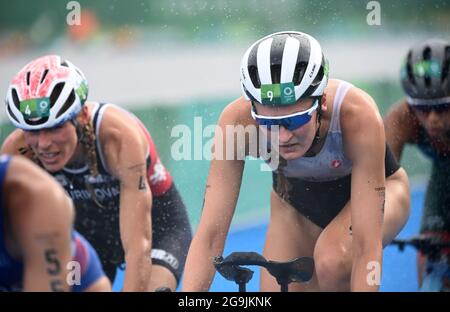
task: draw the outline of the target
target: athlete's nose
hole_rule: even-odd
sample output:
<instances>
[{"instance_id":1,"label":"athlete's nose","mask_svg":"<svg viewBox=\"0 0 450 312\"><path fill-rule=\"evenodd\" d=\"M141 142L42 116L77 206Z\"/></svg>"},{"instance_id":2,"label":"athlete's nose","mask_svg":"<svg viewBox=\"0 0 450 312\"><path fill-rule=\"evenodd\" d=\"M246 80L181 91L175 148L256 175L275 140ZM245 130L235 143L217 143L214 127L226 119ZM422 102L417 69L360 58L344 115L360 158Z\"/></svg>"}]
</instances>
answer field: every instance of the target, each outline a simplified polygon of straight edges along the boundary
<instances>
[{"instance_id":1,"label":"athlete's nose","mask_svg":"<svg viewBox=\"0 0 450 312\"><path fill-rule=\"evenodd\" d=\"M280 126L279 129L279 140L281 144L286 143L290 141L293 135L293 133L289 130L284 127L285 126Z\"/></svg>"},{"instance_id":2,"label":"athlete's nose","mask_svg":"<svg viewBox=\"0 0 450 312\"><path fill-rule=\"evenodd\" d=\"M46 131L45 129L39 131L38 140L38 147L41 149L46 149L51 145L52 141L51 133L48 131Z\"/></svg>"}]
</instances>

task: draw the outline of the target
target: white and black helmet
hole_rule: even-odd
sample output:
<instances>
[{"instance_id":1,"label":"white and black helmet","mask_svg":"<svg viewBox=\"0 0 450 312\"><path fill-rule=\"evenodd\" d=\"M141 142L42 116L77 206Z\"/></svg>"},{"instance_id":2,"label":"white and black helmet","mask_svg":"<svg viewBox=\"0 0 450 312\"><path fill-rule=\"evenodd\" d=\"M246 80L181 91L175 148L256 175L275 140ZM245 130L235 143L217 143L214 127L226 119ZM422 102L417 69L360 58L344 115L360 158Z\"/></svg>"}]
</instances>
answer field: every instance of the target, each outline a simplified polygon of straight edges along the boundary
<instances>
[{"instance_id":1,"label":"white and black helmet","mask_svg":"<svg viewBox=\"0 0 450 312\"><path fill-rule=\"evenodd\" d=\"M322 52L321 46L316 39L305 33L290 31L285 31L272 34L257 41L249 47L242 59L240 71L240 78L242 90L246 99L266 105L290 105L302 98L322 96L328 81L328 64Z\"/></svg>"}]
</instances>

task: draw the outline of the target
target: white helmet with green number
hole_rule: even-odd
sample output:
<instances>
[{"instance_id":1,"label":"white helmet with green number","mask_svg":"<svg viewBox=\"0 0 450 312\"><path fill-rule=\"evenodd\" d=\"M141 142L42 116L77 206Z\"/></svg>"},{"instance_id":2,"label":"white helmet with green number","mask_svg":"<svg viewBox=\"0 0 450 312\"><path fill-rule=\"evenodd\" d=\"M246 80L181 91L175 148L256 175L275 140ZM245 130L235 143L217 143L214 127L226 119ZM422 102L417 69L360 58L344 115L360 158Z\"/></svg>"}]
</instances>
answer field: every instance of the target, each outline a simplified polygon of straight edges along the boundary
<instances>
[{"instance_id":1,"label":"white helmet with green number","mask_svg":"<svg viewBox=\"0 0 450 312\"><path fill-rule=\"evenodd\" d=\"M249 47L242 59L240 71L240 78L242 90L245 98L266 105L277 106L294 104L301 98L315 97L320 98L323 94L328 81L328 64L322 52L321 46L315 38L305 33L290 31L285 31L272 34L257 41Z\"/></svg>"},{"instance_id":2,"label":"white helmet with green number","mask_svg":"<svg viewBox=\"0 0 450 312\"><path fill-rule=\"evenodd\" d=\"M88 92L88 84L85 77L81 71L71 63L56 55L48 55L34 60L21 69L12 80L7 93L6 100L6 112L11 122L17 127L26 130L37 130L59 126L66 121L71 120L79 113L87 98Z\"/></svg>"}]
</instances>

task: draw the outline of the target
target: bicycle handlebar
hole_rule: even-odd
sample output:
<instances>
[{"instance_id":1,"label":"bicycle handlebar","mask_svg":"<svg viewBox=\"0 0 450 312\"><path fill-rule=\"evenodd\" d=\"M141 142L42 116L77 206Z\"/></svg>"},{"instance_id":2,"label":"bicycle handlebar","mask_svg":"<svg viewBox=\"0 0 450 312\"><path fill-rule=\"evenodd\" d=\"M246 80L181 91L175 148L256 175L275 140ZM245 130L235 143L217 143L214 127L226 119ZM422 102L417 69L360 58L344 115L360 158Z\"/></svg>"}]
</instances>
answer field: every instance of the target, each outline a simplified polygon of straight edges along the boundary
<instances>
[{"instance_id":1,"label":"bicycle handlebar","mask_svg":"<svg viewBox=\"0 0 450 312\"><path fill-rule=\"evenodd\" d=\"M450 241L444 241L440 236L434 236L421 235L406 239L397 239L393 240L391 244L398 245L399 250L403 251L406 245L412 246L419 251L423 253L432 257L437 257L440 253L442 249L450 248Z\"/></svg>"},{"instance_id":2,"label":"bicycle handlebar","mask_svg":"<svg viewBox=\"0 0 450 312\"><path fill-rule=\"evenodd\" d=\"M287 285L292 282L306 282L310 280L314 272L314 262L312 258L308 257L300 257L286 262L282 262L267 260L261 255L255 252L234 252L224 258L222 256L214 257L214 265L219 273L228 280L236 282L241 288L244 284L244 291L245 289L245 285L253 277L253 271L249 269L240 266L254 265L266 268L271 275L275 277L278 283L282 287L282 291L287 291Z\"/></svg>"}]
</instances>

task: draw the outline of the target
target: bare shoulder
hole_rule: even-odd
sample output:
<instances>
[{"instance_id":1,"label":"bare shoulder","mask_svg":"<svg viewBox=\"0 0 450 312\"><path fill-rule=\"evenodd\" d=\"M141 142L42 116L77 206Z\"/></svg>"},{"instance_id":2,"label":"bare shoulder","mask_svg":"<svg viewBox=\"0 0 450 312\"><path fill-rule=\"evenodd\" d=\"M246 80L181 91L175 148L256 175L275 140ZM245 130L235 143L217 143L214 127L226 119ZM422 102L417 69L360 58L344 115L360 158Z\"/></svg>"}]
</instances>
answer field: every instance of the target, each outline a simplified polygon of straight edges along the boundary
<instances>
[{"instance_id":1,"label":"bare shoulder","mask_svg":"<svg viewBox=\"0 0 450 312\"><path fill-rule=\"evenodd\" d=\"M104 110L99 132L101 148L106 161L106 164L111 173L119 178L125 171L123 169L131 165L140 164L144 164L149 148L143 129L136 117L127 111L117 106L111 105Z\"/></svg>"},{"instance_id":2,"label":"bare shoulder","mask_svg":"<svg viewBox=\"0 0 450 312\"><path fill-rule=\"evenodd\" d=\"M379 115L378 107L374 100L368 93L361 89L357 87L351 87L347 93L344 98L344 103L342 107L343 111L351 113L352 112L362 113L366 112L370 114L375 114Z\"/></svg>"},{"instance_id":3,"label":"bare shoulder","mask_svg":"<svg viewBox=\"0 0 450 312\"><path fill-rule=\"evenodd\" d=\"M420 123L404 98L391 106L384 120L386 131L386 136L389 144L395 151L397 157L400 157L403 146L406 143L416 143L419 135L420 127Z\"/></svg>"},{"instance_id":4,"label":"bare shoulder","mask_svg":"<svg viewBox=\"0 0 450 312\"><path fill-rule=\"evenodd\" d=\"M245 126L254 122L251 116L251 103L243 97L241 96L226 106L222 112L220 117L219 124L224 125L243 125Z\"/></svg>"},{"instance_id":5,"label":"bare shoulder","mask_svg":"<svg viewBox=\"0 0 450 312\"><path fill-rule=\"evenodd\" d=\"M134 116L125 110L115 105L110 105L105 110L103 114L101 126L99 131L100 139L103 145L107 146L116 145L121 145L122 143L137 144L146 146L145 139L142 132L139 128L140 127Z\"/></svg>"},{"instance_id":6,"label":"bare shoulder","mask_svg":"<svg viewBox=\"0 0 450 312\"><path fill-rule=\"evenodd\" d=\"M400 122L405 126L412 126L417 124L418 122L417 118L409 107L405 99L402 99L392 105L389 110L385 118L391 122L395 121Z\"/></svg>"},{"instance_id":7,"label":"bare shoulder","mask_svg":"<svg viewBox=\"0 0 450 312\"><path fill-rule=\"evenodd\" d=\"M17 155L21 154L20 151L23 148L27 147L27 145L24 138L23 130L19 129L16 129L8 135L5 139L3 143L2 142L1 153L3 153L13 155Z\"/></svg>"},{"instance_id":8,"label":"bare shoulder","mask_svg":"<svg viewBox=\"0 0 450 312\"><path fill-rule=\"evenodd\" d=\"M54 194L63 191L57 181L44 170L34 163L25 157L16 155L12 157L9 164L6 179L8 183L18 187L30 194L52 193ZM47 195L43 195L44 198Z\"/></svg>"},{"instance_id":9,"label":"bare shoulder","mask_svg":"<svg viewBox=\"0 0 450 312\"><path fill-rule=\"evenodd\" d=\"M375 128L383 127L383 121L377 105L371 96L363 90L356 87L351 87L345 96L343 102L341 109L341 127L350 131Z\"/></svg>"},{"instance_id":10,"label":"bare shoulder","mask_svg":"<svg viewBox=\"0 0 450 312\"><path fill-rule=\"evenodd\" d=\"M342 105L340 115L340 120L345 150L350 159L355 163L361 158L370 159L377 152L383 150L386 141L383 121L381 117L376 104L372 97L362 90L353 86L345 96Z\"/></svg>"},{"instance_id":11,"label":"bare shoulder","mask_svg":"<svg viewBox=\"0 0 450 312\"><path fill-rule=\"evenodd\" d=\"M215 145L221 145L225 148L221 150L226 153L226 150L230 144L234 146L232 151L235 151L235 159L241 159L249 155L256 157L258 157L258 146L259 142L258 138L259 134L257 125L251 116L251 102L247 100L243 97L239 97L224 108L218 122L218 126L222 129L222 136L217 136L217 131ZM237 144L240 142L245 142L245 144ZM223 141L217 141L221 139Z\"/></svg>"}]
</instances>

